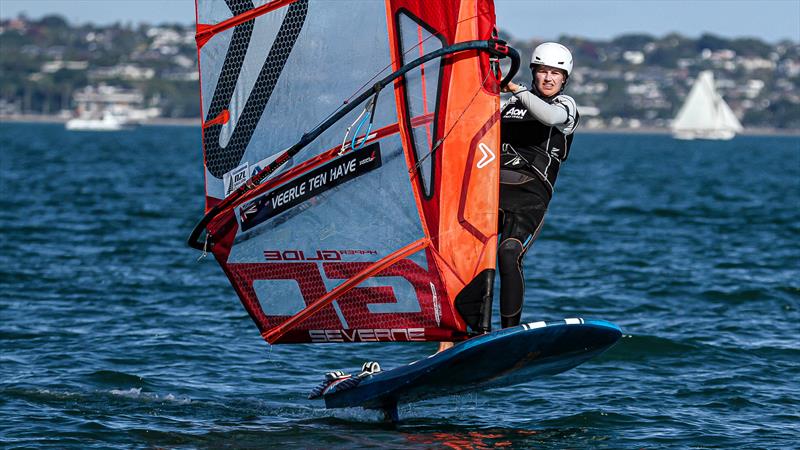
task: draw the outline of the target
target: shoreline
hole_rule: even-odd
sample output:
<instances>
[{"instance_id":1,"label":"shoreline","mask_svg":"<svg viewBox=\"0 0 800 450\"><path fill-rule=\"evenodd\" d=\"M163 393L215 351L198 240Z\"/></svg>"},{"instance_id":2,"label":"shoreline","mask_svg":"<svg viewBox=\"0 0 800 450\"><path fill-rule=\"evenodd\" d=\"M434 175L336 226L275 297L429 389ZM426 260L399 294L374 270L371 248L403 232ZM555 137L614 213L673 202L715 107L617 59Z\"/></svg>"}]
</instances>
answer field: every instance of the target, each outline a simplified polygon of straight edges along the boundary
<instances>
[{"instance_id":1,"label":"shoreline","mask_svg":"<svg viewBox=\"0 0 800 450\"><path fill-rule=\"evenodd\" d=\"M621 134L642 135L646 134L665 135L672 134L668 128L639 127L641 128L581 128L580 133L585 134ZM22 114L24 115L0 115L0 123L6 122L11 123L37 123L64 124L70 119L59 116ZM201 123L199 118L159 118L141 122L137 125L144 126L166 126L189 127L200 127ZM745 128L743 132L736 134L740 136L768 136L791 137L800 137L800 130L789 129Z\"/></svg>"},{"instance_id":2,"label":"shoreline","mask_svg":"<svg viewBox=\"0 0 800 450\"><path fill-rule=\"evenodd\" d=\"M64 124L72 117L66 118L61 116L22 114L20 115L0 115L0 122L19 123L37 123ZM159 118L140 122L135 125L146 126L174 126L199 127L201 123L200 119L184 118Z\"/></svg>"},{"instance_id":3,"label":"shoreline","mask_svg":"<svg viewBox=\"0 0 800 450\"><path fill-rule=\"evenodd\" d=\"M579 128L578 131L582 134L608 134L649 135L671 135L671 129L663 128L639 127L641 128ZM765 136L788 137L800 137L800 130L786 129L754 128L746 128L741 132L736 134L736 136Z\"/></svg>"}]
</instances>

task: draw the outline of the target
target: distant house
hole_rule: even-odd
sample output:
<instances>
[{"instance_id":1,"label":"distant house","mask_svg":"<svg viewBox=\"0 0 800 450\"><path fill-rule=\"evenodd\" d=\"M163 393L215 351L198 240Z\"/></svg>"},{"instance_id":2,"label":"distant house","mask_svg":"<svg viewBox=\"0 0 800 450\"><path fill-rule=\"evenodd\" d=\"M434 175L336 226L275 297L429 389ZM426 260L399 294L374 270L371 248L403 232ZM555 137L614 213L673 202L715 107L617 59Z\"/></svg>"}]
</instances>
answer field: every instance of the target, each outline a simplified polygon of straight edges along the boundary
<instances>
[{"instance_id":1,"label":"distant house","mask_svg":"<svg viewBox=\"0 0 800 450\"><path fill-rule=\"evenodd\" d=\"M79 71L86 70L89 64L88 61L73 61L55 60L53 61L48 61L42 65L41 72L46 73L55 73L61 70L70 70Z\"/></svg>"},{"instance_id":2,"label":"distant house","mask_svg":"<svg viewBox=\"0 0 800 450\"><path fill-rule=\"evenodd\" d=\"M119 64L114 66L99 68L91 70L89 74L90 78L99 79L119 79L135 81L154 79L155 73L155 69L143 67L131 64Z\"/></svg>"},{"instance_id":3,"label":"distant house","mask_svg":"<svg viewBox=\"0 0 800 450\"><path fill-rule=\"evenodd\" d=\"M138 122L158 117L160 116L160 109L153 107L145 108L144 97L141 91L133 89L124 89L114 86L100 85L96 86L88 86L74 92L73 97L79 118L101 118L107 111L127 122Z\"/></svg>"}]
</instances>

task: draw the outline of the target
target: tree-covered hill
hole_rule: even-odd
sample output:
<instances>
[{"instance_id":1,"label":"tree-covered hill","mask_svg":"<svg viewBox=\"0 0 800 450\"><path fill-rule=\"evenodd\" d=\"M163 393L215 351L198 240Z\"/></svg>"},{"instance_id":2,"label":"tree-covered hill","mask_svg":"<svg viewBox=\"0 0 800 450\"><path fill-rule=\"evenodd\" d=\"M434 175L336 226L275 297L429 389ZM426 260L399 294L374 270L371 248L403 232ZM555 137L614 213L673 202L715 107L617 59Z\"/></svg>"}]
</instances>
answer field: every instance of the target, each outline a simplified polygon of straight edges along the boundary
<instances>
[{"instance_id":1,"label":"tree-covered hill","mask_svg":"<svg viewBox=\"0 0 800 450\"><path fill-rule=\"evenodd\" d=\"M585 111L586 124L590 127L666 127L675 115L700 70L714 70L719 91L746 127L800 129L800 43L787 41L771 44L755 38L728 39L708 34L695 39L675 34L658 37L645 34L628 34L605 41L565 35L558 39L574 52L576 67L567 90ZM110 26L72 25L60 16L47 16L35 21L21 17L0 22L0 114L54 114L76 108L72 93L87 86L108 85L137 90L143 94L146 106L158 107L164 117L191 118L199 115L198 83L194 27L180 24L152 26L115 24ZM538 42L505 35L506 39L527 58ZM530 72L522 69L516 81L530 83Z\"/></svg>"}]
</instances>

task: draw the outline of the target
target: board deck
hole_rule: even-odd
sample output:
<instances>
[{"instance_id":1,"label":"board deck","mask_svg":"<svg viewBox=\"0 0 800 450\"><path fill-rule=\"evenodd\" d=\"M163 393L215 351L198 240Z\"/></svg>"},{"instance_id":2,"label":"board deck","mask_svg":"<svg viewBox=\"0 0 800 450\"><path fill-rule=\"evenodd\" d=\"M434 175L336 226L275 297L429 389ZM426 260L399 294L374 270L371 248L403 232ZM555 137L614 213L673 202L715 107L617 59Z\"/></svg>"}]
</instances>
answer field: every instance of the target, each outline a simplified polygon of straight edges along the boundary
<instances>
[{"instance_id":1,"label":"board deck","mask_svg":"<svg viewBox=\"0 0 800 450\"><path fill-rule=\"evenodd\" d=\"M579 365L613 346L623 334L615 324L599 320L586 320L577 318L551 322L534 322L478 336L457 344L452 348L400 367L360 377L356 375L334 382L318 392L329 408L358 407L382 409L396 417L396 404L529 382L539 377L558 374Z\"/></svg>"}]
</instances>

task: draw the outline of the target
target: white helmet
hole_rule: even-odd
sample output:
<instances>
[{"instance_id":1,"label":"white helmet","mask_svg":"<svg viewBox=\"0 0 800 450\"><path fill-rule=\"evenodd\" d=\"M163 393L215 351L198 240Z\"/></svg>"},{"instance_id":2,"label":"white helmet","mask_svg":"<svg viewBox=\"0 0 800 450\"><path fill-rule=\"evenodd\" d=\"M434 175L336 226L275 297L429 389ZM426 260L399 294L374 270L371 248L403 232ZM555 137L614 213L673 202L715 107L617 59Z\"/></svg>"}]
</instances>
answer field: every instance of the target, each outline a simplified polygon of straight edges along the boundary
<instances>
[{"instance_id":1,"label":"white helmet","mask_svg":"<svg viewBox=\"0 0 800 450\"><path fill-rule=\"evenodd\" d=\"M531 59L531 67L538 65L544 65L564 70L569 77L573 66L573 59L570 51L563 45L553 42L545 42L536 47L533 52Z\"/></svg>"}]
</instances>

